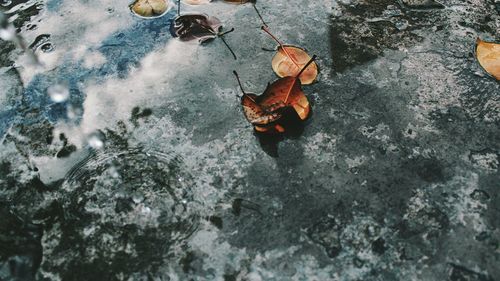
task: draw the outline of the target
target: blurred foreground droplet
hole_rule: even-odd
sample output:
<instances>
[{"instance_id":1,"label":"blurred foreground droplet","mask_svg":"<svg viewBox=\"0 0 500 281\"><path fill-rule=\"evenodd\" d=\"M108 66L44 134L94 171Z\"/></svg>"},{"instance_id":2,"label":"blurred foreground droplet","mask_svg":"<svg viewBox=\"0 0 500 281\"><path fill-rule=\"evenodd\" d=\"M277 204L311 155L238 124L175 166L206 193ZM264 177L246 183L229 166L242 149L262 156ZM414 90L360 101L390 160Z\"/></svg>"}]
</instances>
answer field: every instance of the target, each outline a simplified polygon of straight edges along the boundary
<instances>
[{"instance_id":1,"label":"blurred foreground droplet","mask_svg":"<svg viewBox=\"0 0 500 281\"><path fill-rule=\"evenodd\" d=\"M16 35L15 28L11 25L4 27L2 26L0 29L0 38L7 41L10 41L14 39Z\"/></svg>"},{"instance_id":2,"label":"blurred foreground droplet","mask_svg":"<svg viewBox=\"0 0 500 281\"><path fill-rule=\"evenodd\" d=\"M103 148L105 143L105 137L103 133L99 131L97 131L88 135L87 140L88 145L93 148L98 150L99 149Z\"/></svg>"},{"instance_id":3,"label":"blurred foreground droplet","mask_svg":"<svg viewBox=\"0 0 500 281\"><path fill-rule=\"evenodd\" d=\"M56 84L49 87L48 86L47 92L49 95L52 101L59 103L66 101L69 97L69 90L67 86L62 84Z\"/></svg>"},{"instance_id":4,"label":"blurred foreground droplet","mask_svg":"<svg viewBox=\"0 0 500 281\"><path fill-rule=\"evenodd\" d=\"M24 51L28 57L28 63L36 66L40 65L38 59L34 53L27 46L25 42L21 36L17 33L15 27L8 21L8 17L0 10L0 39L8 41L12 41L16 46Z\"/></svg>"}]
</instances>

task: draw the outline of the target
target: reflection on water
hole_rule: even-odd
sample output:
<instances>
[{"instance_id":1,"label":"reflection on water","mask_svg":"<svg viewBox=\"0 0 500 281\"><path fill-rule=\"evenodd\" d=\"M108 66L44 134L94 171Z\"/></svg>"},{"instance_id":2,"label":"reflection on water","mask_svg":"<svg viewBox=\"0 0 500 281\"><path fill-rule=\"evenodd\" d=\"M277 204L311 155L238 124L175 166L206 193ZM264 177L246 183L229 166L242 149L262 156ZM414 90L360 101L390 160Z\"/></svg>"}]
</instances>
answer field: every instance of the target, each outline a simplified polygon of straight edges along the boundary
<instances>
[{"instance_id":1,"label":"reflection on water","mask_svg":"<svg viewBox=\"0 0 500 281\"><path fill-rule=\"evenodd\" d=\"M1 15L0 44L0 280L283 280L407 280L417 277L439 280L490 280L499 275L497 257L500 226L497 213L499 84L481 71L471 50L477 36L498 40L495 24L499 19L488 1L431 1L423 0L261 1L258 6L273 32L289 44L301 45L317 55L322 68L318 82L304 89L314 111L303 127L288 124L285 136L256 135L243 117L231 73L234 68L249 78L244 86L259 92L276 79L271 67L272 53L259 51L273 42L261 32L259 19L250 4L227 5L226 1L213 1L205 5L183 5L187 13L205 13L236 29L225 38L239 58L235 62L220 39L201 46L172 39L169 31L176 9L158 18L143 19L132 14L128 5L133 1L99 0L0 0ZM36 54L39 65L30 64L30 54Z\"/></svg>"}]
</instances>

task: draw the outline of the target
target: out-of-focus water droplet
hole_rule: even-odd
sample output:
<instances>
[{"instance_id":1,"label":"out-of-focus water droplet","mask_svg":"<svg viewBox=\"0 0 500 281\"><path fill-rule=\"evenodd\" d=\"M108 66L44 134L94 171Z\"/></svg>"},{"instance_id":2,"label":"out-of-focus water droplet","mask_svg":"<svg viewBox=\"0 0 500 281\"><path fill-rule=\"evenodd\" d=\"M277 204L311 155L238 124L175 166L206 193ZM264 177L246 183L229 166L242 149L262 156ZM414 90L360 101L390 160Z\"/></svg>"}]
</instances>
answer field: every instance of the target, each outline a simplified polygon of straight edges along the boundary
<instances>
[{"instance_id":1,"label":"out-of-focus water droplet","mask_svg":"<svg viewBox=\"0 0 500 281\"><path fill-rule=\"evenodd\" d=\"M9 26L1 27L0 28L0 38L6 41L11 41L15 39L16 37L16 32L15 28L11 25L7 25Z\"/></svg>"},{"instance_id":2,"label":"out-of-focus water droplet","mask_svg":"<svg viewBox=\"0 0 500 281\"><path fill-rule=\"evenodd\" d=\"M70 94L67 86L63 84L56 84L51 86L47 89L47 93L48 93L52 101L59 103L66 101L69 97Z\"/></svg>"},{"instance_id":3,"label":"out-of-focus water droplet","mask_svg":"<svg viewBox=\"0 0 500 281\"><path fill-rule=\"evenodd\" d=\"M67 108L67 117L71 120L75 120L82 115L82 109L78 107L72 106L74 105L69 105Z\"/></svg>"},{"instance_id":4,"label":"out-of-focus water droplet","mask_svg":"<svg viewBox=\"0 0 500 281\"><path fill-rule=\"evenodd\" d=\"M103 133L99 131L97 131L88 135L87 140L88 145L94 149L101 149L104 147L105 141L105 137Z\"/></svg>"}]
</instances>

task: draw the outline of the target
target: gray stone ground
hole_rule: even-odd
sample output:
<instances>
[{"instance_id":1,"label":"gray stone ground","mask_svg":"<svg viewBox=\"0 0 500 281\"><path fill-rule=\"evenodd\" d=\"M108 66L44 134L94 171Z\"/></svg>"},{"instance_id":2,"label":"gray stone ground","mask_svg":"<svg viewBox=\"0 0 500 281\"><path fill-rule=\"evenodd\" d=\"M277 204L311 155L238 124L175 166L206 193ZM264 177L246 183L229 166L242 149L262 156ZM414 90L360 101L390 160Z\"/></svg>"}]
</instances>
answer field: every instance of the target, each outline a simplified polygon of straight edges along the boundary
<instances>
[{"instance_id":1,"label":"gray stone ground","mask_svg":"<svg viewBox=\"0 0 500 281\"><path fill-rule=\"evenodd\" d=\"M0 41L0 204L0 280L433 280L500 280L500 196L499 191L500 85L474 61L475 38L500 42L500 3L495 0L440 0L382 0L258 1L258 7L274 33L285 42L302 46L317 56L321 71L318 82L304 88L314 112L302 127L280 138L257 136L242 115L237 96L239 92L231 71L237 69L247 89L259 93L276 78L269 64L274 53L260 50L276 46L259 28L260 23L251 5L229 5L218 1L203 6L183 6L183 11L200 11L219 17L227 28L237 28L225 38L239 57L235 62L219 39L200 46L173 40L167 30L176 10L156 20L137 19L128 11L127 0L21 1L0 3L27 42L39 42L32 46L43 65L36 67L26 62L25 55L8 42ZM45 92L48 85L64 82L70 86L70 99L61 105L52 103ZM102 149L95 145L96 139L105 141ZM46 39L52 48L40 49Z\"/></svg>"}]
</instances>

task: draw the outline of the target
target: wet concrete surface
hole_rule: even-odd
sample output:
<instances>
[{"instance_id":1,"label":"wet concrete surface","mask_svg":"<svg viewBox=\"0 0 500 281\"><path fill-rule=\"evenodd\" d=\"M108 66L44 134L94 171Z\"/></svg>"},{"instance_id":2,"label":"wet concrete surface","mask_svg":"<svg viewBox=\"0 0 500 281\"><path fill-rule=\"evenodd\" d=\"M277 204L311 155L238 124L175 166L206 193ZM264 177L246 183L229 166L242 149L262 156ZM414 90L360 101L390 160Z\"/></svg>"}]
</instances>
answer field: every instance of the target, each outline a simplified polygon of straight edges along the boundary
<instances>
[{"instance_id":1,"label":"wet concrete surface","mask_svg":"<svg viewBox=\"0 0 500 281\"><path fill-rule=\"evenodd\" d=\"M272 53L261 48L275 48L275 43L260 30L261 23L250 4L232 5L217 1L201 6L182 5L182 10L203 12L220 18L226 30L233 27L236 31L224 36L239 58L235 61L219 38L200 46L172 39L168 28L176 14L175 8L159 19L147 20L133 16L127 2L110 0L78 1L0 1L0 5L42 64L35 67L12 43L0 40L0 280L461 280L497 280L500 275L500 198L499 194L500 84L480 68L474 57L475 39L500 42L499 2L491 0L399 0L258 1L257 6L273 32L287 44L300 45L317 56L321 71L317 83L303 88L312 105L312 116L297 130L280 137L258 136L243 116L238 99L239 90L231 70L238 70L246 89L258 93L277 78L271 68ZM69 99L55 104L46 91L53 84L68 85Z\"/></svg>"}]
</instances>

